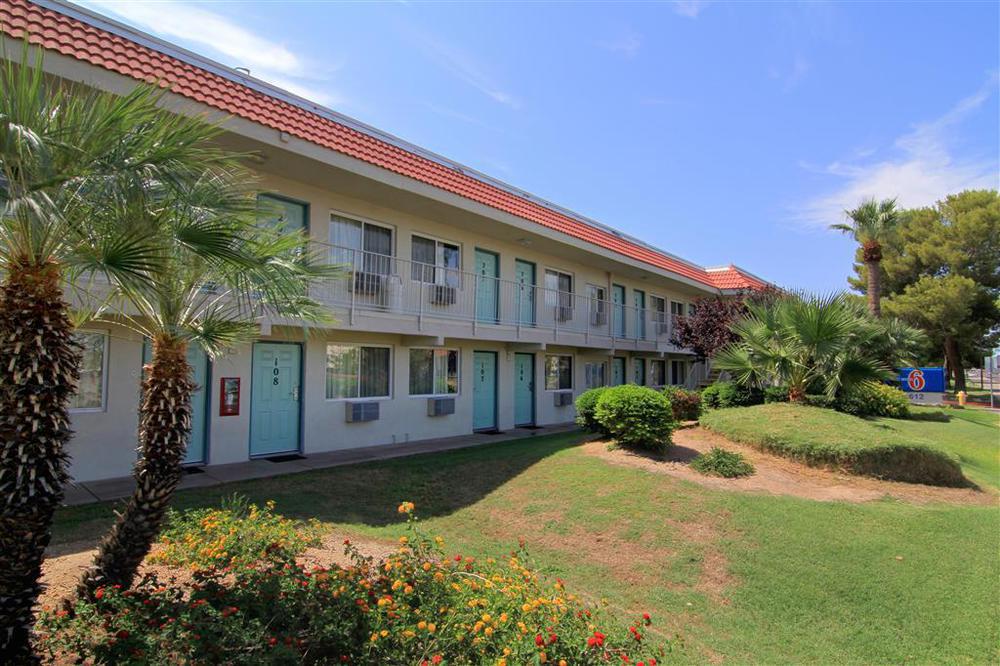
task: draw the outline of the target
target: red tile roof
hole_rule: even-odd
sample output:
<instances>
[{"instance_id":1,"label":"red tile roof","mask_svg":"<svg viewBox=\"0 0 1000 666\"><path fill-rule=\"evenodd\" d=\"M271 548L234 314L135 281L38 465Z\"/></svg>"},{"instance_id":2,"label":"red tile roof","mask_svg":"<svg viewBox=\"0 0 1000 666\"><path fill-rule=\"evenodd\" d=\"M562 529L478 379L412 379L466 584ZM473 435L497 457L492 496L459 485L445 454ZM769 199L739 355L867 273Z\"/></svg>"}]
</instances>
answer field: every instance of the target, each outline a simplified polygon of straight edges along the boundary
<instances>
[{"instance_id":1,"label":"red tile roof","mask_svg":"<svg viewBox=\"0 0 1000 666\"><path fill-rule=\"evenodd\" d=\"M731 289L730 284L761 283L732 267L723 272L709 271L565 214L379 138L181 59L79 19L25 0L4 0L0 5L0 31L20 39L27 32L29 41L45 48L140 81L168 86L174 93L219 110L260 124L463 197L703 284L721 289Z\"/></svg>"},{"instance_id":2,"label":"red tile roof","mask_svg":"<svg viewBox=\"0 0 1000 666\"><path fill-rule=\"evenodd\" d=\"M740 290L761 289L765 287L767 283L753 275L733 265L730 265L726 267L706 269L706 272L710 277L716 287L722 290Z\"/></svg>"}]
</instances>

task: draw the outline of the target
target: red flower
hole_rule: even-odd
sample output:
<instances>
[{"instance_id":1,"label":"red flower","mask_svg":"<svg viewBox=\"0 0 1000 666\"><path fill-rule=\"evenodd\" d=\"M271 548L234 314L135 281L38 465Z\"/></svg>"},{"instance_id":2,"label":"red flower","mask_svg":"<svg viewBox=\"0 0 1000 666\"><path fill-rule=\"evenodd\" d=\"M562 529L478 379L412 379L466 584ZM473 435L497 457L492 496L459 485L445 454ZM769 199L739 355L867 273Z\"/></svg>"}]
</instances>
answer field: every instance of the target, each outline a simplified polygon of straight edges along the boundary
<instances>
[{"instance_id":1,"label":"red flower","mask_svg":"<svg viewBox=\"0 0 1000 666\"><path fill-rule=\"evenodd\" d=\"M100 587L96 590L94 595L96 599L100 600L104 596L105 592L104 587Z\"/></svg>"},{"instance_id":2,"label":"red flower","mask_svg":"<svg viewBox=\"0 0 1000 666\"><path fill-rule=\"evenodd\" d=\"M541 634L537 634L535 638L535 642L537 646L541 647L545 645L545 641L542 635Z\"/></svg>"},{"instance_id":3,"label":"red flower","mask_svg":"<svg viewBox=\"0 0 1000 666\"><path fill-rule=\"evenodd\" d=\"M548 642L551 644L556 642L558 638L556 634L552 633L550 633Z\"/></svg>"},{"instance_id":4,"label":"red flower","mask_svg":"<svg viewBox=\"0 0 1000 666\"><path fill-rule=\"evenodd\" d=\"M595 647L600 647L604 645L605 636L603 633L595 631L593 635L589 637L587 641L588 647L594 648Z\"/></svg>"},{"instance_id":5,"label":"red flower","mask_svg":"<svg viewBox=\"0 0 1000 666\"><path fill-rule=\"evenodd\" d=\"M647 612L648 613L643 613L643 619L648 626L651 622L651 617L649 613Z\"/></svg>"},{"instance_id":6,"label":"red flower","mask_svg":"<svg viewBox=\"0 0 1000 666\"><path fill-rule=\"evenodd\" d=\"M276 645L278 641L276 637L272 637L268 639L268 645L272 647Z\"/></svg>"},{"instance_id":7,"label":"red flower","mask_svg":"<svg viewBox=\"0 0 1000 666\"><path fill-rule=\"evenodd\" d=\"M443 659L442 655L438 654L437 654L432 657L432 663L435 664L440 664L443 660Z\"/></svg>"},{"instance_id":8,"label":"red flower","mask_svg":"<svg viewBox=\"0 0 1000 666\"><path fill-rule=\"evenodd\" d=\"M116 633L116 638L121 639L123 640L128 638L130 634L127 630L121 630Z\"/></svg>"}]
</instances>

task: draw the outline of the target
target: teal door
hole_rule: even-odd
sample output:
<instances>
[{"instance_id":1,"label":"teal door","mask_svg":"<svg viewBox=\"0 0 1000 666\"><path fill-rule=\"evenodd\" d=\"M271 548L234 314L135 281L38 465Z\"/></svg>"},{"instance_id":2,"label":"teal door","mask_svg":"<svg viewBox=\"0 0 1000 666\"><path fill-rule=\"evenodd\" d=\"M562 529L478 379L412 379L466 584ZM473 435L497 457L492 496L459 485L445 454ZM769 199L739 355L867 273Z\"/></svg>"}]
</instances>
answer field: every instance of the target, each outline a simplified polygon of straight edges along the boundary
<instances>
[{"instance_id":1,"label":"teal door","mask_svg":"<svg viewBox=\"0 0 1000 666\"><path fill-rule=\"evenodd\" d=\"M497 354L493 352L485 352L475 351L474 356L473 389L473 400L474 404L473 425L474 430L488 430L497 428Z\"/></svg>"},{"instance_id":2,"label":"teal door","mask_svg":"<svg viewBox=\"0 0 1000 666\"><path fill-rule=\"evenodd\" d=\"M635 324L636 339L645 339L646 335L646 327L645 292L638 290L634 290Z\"/></svg>"},{"instance_id":3,"label":"teal door","mask_svg":"<svg viewBox=\"0 0 1000 666\"><path fill-rule=\"evenodd\" d=\"M300 447L300 402L301 348L298 344L258 343L253 346L253 362L251 385L250 456L264 456L298 451Z\"/></svg>"},{"instance_id":4,"label":"teal door","mask_svg":"<svg viewBox=\"0 0 1000 666\"><path fill-rule=\"evenodd\" d=\"M644 386L646 383L646 366L645 359L639 358L634 359L634 378L633 383L640 386Z\"/></svg>"},{"instance_id":5,"label":"teal door","mask_svg":"<svg viewBox=\"0 0 1000 666\"><path fill-rule=\"evenodd\" d=\"M626 383L626 358L616 357L612 359L612 368L611 385L616 386L621 385Z\"/></svg>"},{"instance_id":6,"label":"teal door","mask_svg":"<svg viewBox=\"0 0 1000 666\"><path fill-rule=\"evenodd\" d=\"M515 353L514 360L514 384L515 392L514 397L515 425L519 426L534 425L535 419L535 396L534 392L535 380L535 358L533 354L521 353Z\"/></svg>"},{"instance_id":7,"label":"teal door","mask_svg":"<svg viewBox=\"0 0 1000 666\"><path fill-rule=\"evenodd\" d=\"M193 370L193 380L197 387L191 397L192 419L191 430L185 456L181 464L190 465L195 465L207 462L207 440L209 361L207 354L199 347L190 344L187 355L187 359ZM150 363L152 356L152 350L148 340L143 342L143 364Z\"/></svg>"},{"instance_id":8,"label":"teal door","mask_svg":"<svg viewBox=\"0 0 1000 666\"><path fill-rule=\"evenodd\" d=\"M499 281L499 259L497 254L487 251L476 249L475 254L476 292L476 319L482 322L497 323L499 314L498 309Z\"/></svg>"},{"instance_id":9,"label":"teal door","mask_svg":"<svg viewBox=\"0 0 1000 666\"><path fill-rule=\"evenodd\" d=\"M625 303L625 287L618 285L613 285L611 290L613 310L613 326L614 336L622 338L626 337Z\"/></svg>"},{"instance_id":10,"label":"teal door","mask_svg":"<svg viewBox=\"0 0 1000 666\"><path fill-rule=\"evenodd\" d=\"M531 326L535 325L535 264L521 260L515 260L515 280L517 284L516 305L518 316L518 323Z\"/></svg>"}]
</instances>

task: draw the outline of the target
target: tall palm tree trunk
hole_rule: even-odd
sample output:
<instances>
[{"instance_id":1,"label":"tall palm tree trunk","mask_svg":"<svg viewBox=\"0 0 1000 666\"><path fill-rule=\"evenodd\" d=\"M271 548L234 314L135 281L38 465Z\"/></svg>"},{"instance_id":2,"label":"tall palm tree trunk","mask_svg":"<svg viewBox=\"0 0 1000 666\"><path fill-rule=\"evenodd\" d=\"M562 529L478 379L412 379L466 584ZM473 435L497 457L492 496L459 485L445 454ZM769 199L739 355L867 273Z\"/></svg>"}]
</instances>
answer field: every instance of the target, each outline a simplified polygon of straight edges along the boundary
<instances>
[{"instance_id":1,"label":"tall palm tree trunk","mask_svg":"<svg viewBox=\"0 0 1000 666\"><path fill-rule=\"evenodd\" d=\"M865 262L867 269L867 285L866 289L867 293L868 308L871 314L876 318L880 318L881 312L880 306L881 284L881 280L880 261L869 260Z\"/></svg>"},{"instance_id":2,"label":"tall palm tree trunk","mask_svg":"<svg viewBox=\"0 0 1000 666\"><path fill-rule=\"evenodd\" d=\"M0 289L0 663L37 663L31 647L31 633L34 622L34 607L42 588L39 581L44 551L50 540L53 513L62 501L67 461L64 448L71 435L68 416L68 402L75 391L79 376L80 350L74 340L68 305L63 299L60 268L53 262L15 261Z\"/></svg>"},{"instance_id":3,"label":"tall palm tree trunk","mask_svg":"<svg viewBox=\"0 0 1000 666\"><path fill-rule=\"evenodd\" d=\"M191 397L196 387L192 379L192 369L186 358L187 346L186 341L162 335L153 341L152 361L144 369L143 389L138 436L141 456L133 471L136 487L130 499L111 530L98 547L93 566L82 577L77 590L81 597L90 599L98 587L112 585L130 588L140 564L149 551L159 532L170 500L182 476L182 464L191 428Z\"/></svg>"},{"instance_id":4,"label":"tall palm tree trunk","mask_svg":"<svg viewBox=\"0 0 1000 666\"><path fill-rule=\"evenodd\" d=\"M944 341L944 349L948 366L953 378L953 388L956 392L966 390L965 373L961 355L956 338L948 334Z\"/></svg>"}]
</instances>

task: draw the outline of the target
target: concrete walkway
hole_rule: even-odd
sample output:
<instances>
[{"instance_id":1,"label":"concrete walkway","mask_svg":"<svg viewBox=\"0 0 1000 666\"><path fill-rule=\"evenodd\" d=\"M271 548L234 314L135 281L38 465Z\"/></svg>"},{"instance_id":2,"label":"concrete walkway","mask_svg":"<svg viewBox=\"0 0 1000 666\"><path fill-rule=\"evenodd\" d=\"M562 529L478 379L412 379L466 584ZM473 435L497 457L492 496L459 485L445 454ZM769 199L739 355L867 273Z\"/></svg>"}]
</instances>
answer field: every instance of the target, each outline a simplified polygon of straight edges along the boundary
<instances>
[{"instance_id":1,"label":"concrete walkway","mask_svg":"<svg viewBox=\"0 0 1000 666\"><path fill-rule=\"evenodd\" d=\"M478 446L539 436L570 432L577 429L574 424L562 424L536 428L517 428L494 434L477 433L454 437L416 441L407 443L348 449L312 454L291 460L278 462L262 459L223 465L211 465L188 470L179 486L180 490L214 486L226 483L291 474L326 468ZM86 482L76 482L66 485L63 505L71 506L119 499L130 496L135 486L132 476Z\"/></svg>"}]
</instances>

